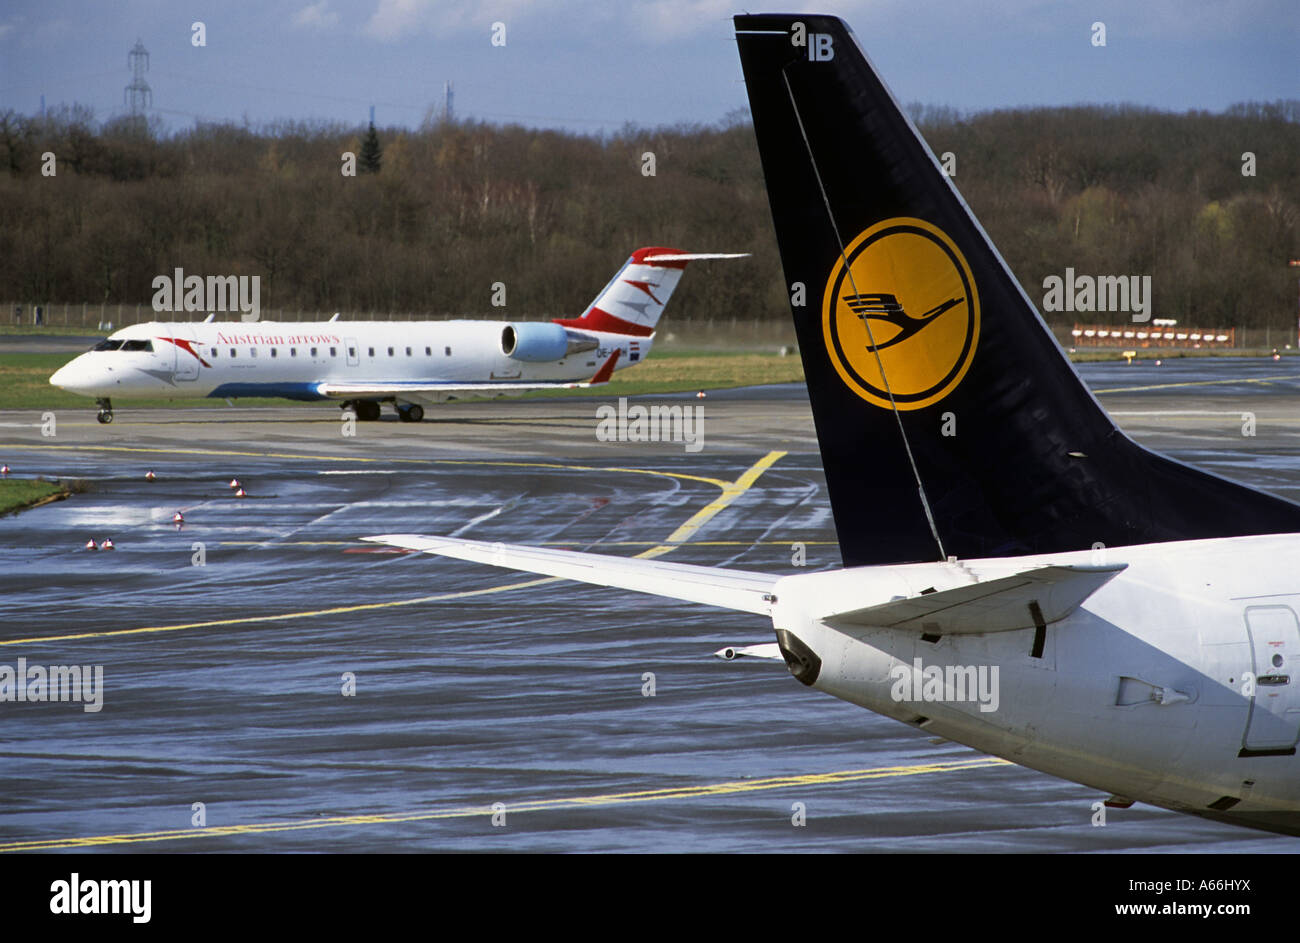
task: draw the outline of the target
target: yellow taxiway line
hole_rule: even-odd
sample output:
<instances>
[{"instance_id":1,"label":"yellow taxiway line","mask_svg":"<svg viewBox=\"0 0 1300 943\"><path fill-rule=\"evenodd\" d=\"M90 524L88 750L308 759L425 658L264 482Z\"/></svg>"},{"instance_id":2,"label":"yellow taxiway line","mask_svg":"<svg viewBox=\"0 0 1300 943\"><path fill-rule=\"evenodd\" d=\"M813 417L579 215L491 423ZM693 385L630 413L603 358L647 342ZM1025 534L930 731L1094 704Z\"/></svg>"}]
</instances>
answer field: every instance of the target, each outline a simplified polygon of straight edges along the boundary
<instances>
[{"instance_id":1,"label":"yellow taxiway line","mask_svg":"<svg viewBox=\"0 0 1300 943\"><path fill-rule=\"evenodd\" d=\"M417 812L355 814L296 821L266 822L196 828L51 839L20 840L0 843L0 853L83 848L260 834L330 828L396 824L453 819L488 818L503 811L508 815L651 802L716 797L802 787L806 788L919 775L945 773L1012 765L1009 761L994 757L805 774L625 792L521 801L483 806L465 806Z\"/></svg>"},{"instance_id":2,"label":"yellow taxiway line","mask_svg":"<svg viewBox=\"0 0 1300 943\"><path fill-rule=\"evenodd\" d=\"M693 515L670 535L664 543L637 554L638 558L654 558L669 553L688 540L710 520L748 490L766 470L787 453L783 451L771 451L747 470L735 482L723 484L722 495Z\"/></svg>"},{"instance_id":3,"label":"yellow taxiway line","mask_svg":"<svg viewBox=\"0 0 1300 943\"><path fill-rule=\"evenodd\" d=\"M97 445L62 445L29 443L25 444L6 444L6 449L17 449L53 451L101 451L110 452L228 457L292 459L296 460L382 464L386 463L416 465L483 465L499 467L539 468L578 471L621 472L703 482L724 489L734 484L716 478L648 469L617 467L612 468L541 462L404 458L380 458L350 455L323 455L319 454L187 448L165 448Z\"/></svg>"},{"instance_id":4,"label":"yellow taxiway line","mask_svg":"<svg viewBox=\"0 0 1300 943\"><path fill-rule=\"evenodd\" d=\"M465 598L530 587L556 581L556 577L545 577L475 590L446 593L400 600L244 617L211 620L156 626L0 640L0 646L60 642L98 638L107 638L156 633L165 633L204 628L268 622L277 622L374 610Z\"/></svg>"},{"instance_id":5,"label":"yellow taxiway line","mask_svg":"<svg viewBox=\"0 0 1300 943\"><path fill-rule=\"evenodd\" d=\"M412 598L264 615L198 621L154 626L0 640L0 646L9 646L166 633L227 626L286 621L329 616L461 599L533 587L557 581L556 577L529 579L481 589L430 595ZM677 549L686 539L748 490L768 468L785 455L783 450L768 453L733 482L638 469L603 469L594 467L522 463L456 462L460 464L480 464L543 467L572 470L636 472L674 477L685 477L718 485L723 491L717 499L699 510L669 536L666 541L636 555L643 558L657 557Z\"/></svg>"},{"instance_id":6,"label":"yellow taxiway line","mask_svg":"<svg viewBox=\"0 0 1300 943\"><path fill-rule=\"evenodd\" d=\"M1291 374L1252 378L1227 378L1219 380L1189 381L1147 385L1095 390L1094 395L1147 391L1151 390L1244 383L1266 383L1281 380L1295 380L1299 378L1297 374Z\"/></svg>"}]
</instances>

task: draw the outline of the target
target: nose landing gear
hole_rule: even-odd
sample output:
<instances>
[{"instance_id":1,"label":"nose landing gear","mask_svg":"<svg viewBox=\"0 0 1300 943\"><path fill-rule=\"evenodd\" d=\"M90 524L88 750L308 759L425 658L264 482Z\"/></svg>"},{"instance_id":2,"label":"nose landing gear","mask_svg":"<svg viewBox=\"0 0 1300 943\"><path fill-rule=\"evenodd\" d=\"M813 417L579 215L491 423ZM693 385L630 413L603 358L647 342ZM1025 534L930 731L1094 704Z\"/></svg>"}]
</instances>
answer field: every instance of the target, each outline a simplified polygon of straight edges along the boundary
<instances>
[{"instance_id":1,"label":"nose landing gear","mask_svg":"<svg viewBox=\"0 0 1300 943\"><path fill-rule=\"evenodd\" d=\"M398 406L397 409L399 419L404 422L420 422L424 417L424 408L418 404L409 404L405 406Z\"/></svg>"},{"instance_id":2,"label":"nose landing gear","mask_svg":"<svg viewBox=\"0 0 1300 943\"><path fill-rule=\"evenodd\" d=\"M110 398L101 398L97 400L97 404L99 411L97 415L97 419L100 424L110 424L113 420L113 412Z\"/></svg>"}]
</instances>

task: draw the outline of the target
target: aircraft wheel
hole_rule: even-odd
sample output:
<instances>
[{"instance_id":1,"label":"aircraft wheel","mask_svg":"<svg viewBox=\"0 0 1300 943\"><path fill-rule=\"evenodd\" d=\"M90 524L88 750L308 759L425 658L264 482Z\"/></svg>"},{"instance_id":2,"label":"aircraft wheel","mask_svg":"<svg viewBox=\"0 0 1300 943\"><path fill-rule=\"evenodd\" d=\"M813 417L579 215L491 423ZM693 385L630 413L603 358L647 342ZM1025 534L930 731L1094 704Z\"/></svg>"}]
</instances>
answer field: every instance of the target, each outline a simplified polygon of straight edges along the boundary
<instances>
[{"instance_id":1,"label":"aircraft wheel","mask_svg":"<svg viewBox=\"0 0 1300 943\"><path fill-rule=\"evenodd\" d=\"M365 421L374 421L379 419L381 414L381 408L379 402L369 401L363 401L356 404L356 411L358 419Z\"/></svg>"},{"instance_id":2,"label":"aircraft wheel","mask_svg":"<svg viewBox=\"0 0 1300 943\"><path fill-rule=\"evenodd\" d=\"M97 419L100 424L110 424L113 420L113 412L110 410L100 410L97 415Z\"/></svg>"},{"instance_id":3,"label":"aircraft wheel","mask_svg":"<svg viewBox=\"0 0 1300 943\"><path fill-rule=\"evenodd\" d=\"M398 413L401 420L405 422L420 422L424 417L424 408L418 404L411 404L403 408L399 408Z\"/></svg>"}]
</instances>

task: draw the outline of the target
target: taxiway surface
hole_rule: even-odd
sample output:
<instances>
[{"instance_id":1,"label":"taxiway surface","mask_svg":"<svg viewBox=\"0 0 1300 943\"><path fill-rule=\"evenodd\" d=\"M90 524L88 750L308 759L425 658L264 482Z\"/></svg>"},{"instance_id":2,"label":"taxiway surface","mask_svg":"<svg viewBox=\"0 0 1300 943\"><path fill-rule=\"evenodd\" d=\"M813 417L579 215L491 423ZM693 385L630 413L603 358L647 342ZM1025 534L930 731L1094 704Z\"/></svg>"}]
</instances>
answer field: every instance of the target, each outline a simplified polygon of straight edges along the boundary
<instances>
[{"instance_id":1,"label":"taxiway surface","mask_svg":"<svg viewBox=\"0 0 1300 943\"><path fill-rule=\"evenodd\" d=\"M19 475L81 479L87 490L66 500L2 519L0 664L102 665L103 705L97 713L71 703L0 703L0 850L229 851L1300 851L1300 843L1138 805L1091 826L1097 793L946 742L799 686L778 663L716 660L710 653L726 644L770 641L770 627L757 617L373 547L357 539L371 533L424 532L624 554L664 552L666 560L792 573L793 544L802 543L811 569L839 565L810 414L801 386L642 399L704 407L704 448L689 453L682 443L599 442L595 409L612 397L455 404L421 424L359 423L350 437L335 408L118 411L114 425L98 426L91 410L58 410L55 436L43 436L40 413L0 412L0 457ZM1081 372L1124 429L1142 443L1232 478L1300 501L1300 363L1198 359L1155 366L1085 365ZM108 536L117 550L86 552L83 543Z\"/></svg>"}]
</instances>

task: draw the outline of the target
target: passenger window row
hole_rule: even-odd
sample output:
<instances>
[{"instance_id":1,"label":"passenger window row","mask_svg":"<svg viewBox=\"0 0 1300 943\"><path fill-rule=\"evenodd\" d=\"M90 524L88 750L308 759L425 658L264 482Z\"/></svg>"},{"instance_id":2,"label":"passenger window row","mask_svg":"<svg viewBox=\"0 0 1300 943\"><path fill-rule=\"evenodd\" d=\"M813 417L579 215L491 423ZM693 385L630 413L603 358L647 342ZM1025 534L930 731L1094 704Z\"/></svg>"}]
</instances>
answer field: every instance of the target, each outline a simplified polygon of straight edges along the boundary
<instances>
[{"instance_id":1,"label":"passenger window row","mask_svg":"<svg viewBox=\"0 0 1300 943\"><path fill-rule=\"evenodd\" d=\"M151 340L135 340L105 339L91 349L96 352L105 351L152 352L154 348ZM233 359L238 357L238 347L230 347L228 357ZM218 347L209 347L209 355L213 358L220 356ZM276 359L279 355L279 347L270 347L269 356ZM350 358L357 358L357 348L349 347L346 354ZM288 354L292 359L298 356L297 347L288 347ZM258 357L258 347L247 348L249 357ZM338 347L330 346L328 355L333 358L338 356ZM318 348L314 347L308 349L311 357L318 357ZM425 356L433 357L432 346L425 346ZM444 349L444 356L450 357L453 349L447 345ZM405 355L409 357L413 356L413 347L405 347ZM387 347L387 353L389 357L395 356L395 347ZM368 356L373 358L375 354L375 347L368 347Z\"/></svg>"},{"instance_id":2,"label":"passenger window row","mask_svg":"<svg viewBox=\"0 0 1300 943\"><path fill-rule=\"evenodd\" d=\"M214 358L219 357L219 347L210 347L210 356ZM348 347L347 356L354 359L357 355L356 348ZM238 356L238 348L232 346L229 350L229 357L234 358ZM329 347L329 357L337 357L339 350L335 347ZM250 356L257 357L258 347L248 348ZM371 358L375 357L375 347L369 347L366 354ZM389 347L386 352L389 357L395 356L396 347ZM451 347L447 345L444 349L444 355L449 357L453 354ZM269 354L273 358L278 357L278 348L272 347ZM433 357L432 347L425 346L425 356ZM288 348L290 357L297 357L297 348ZM413 348L405 347L405 355L409 357L413 356ZM313 346L310 350L310 356L316 357L319 350ZM103 345L94 349L101 349Z\"/></svg>"}]
</instances>

